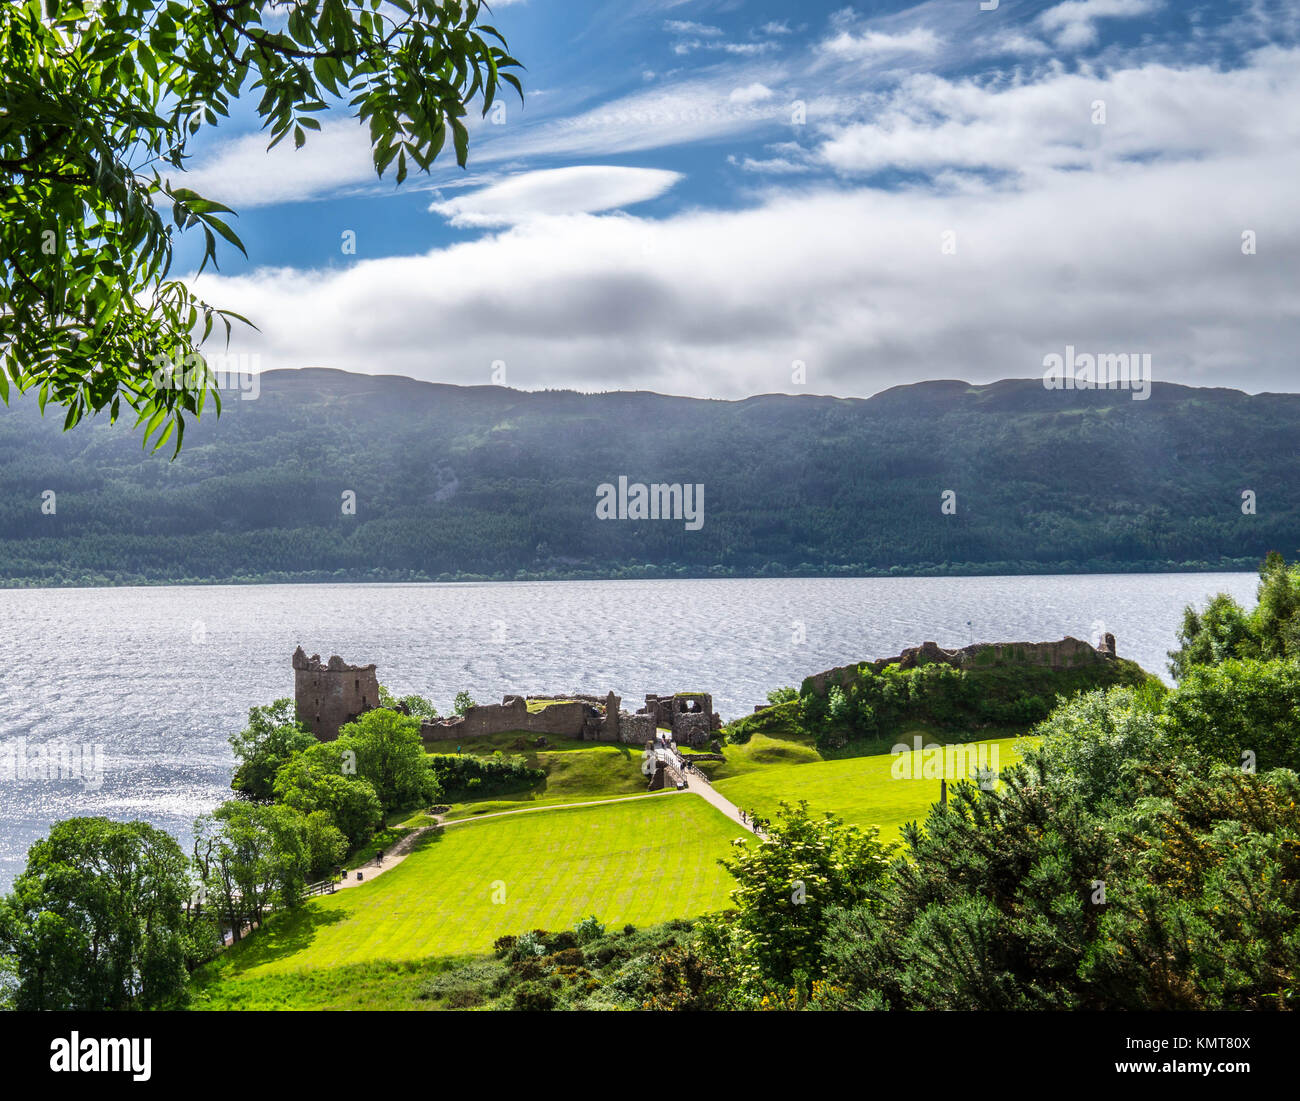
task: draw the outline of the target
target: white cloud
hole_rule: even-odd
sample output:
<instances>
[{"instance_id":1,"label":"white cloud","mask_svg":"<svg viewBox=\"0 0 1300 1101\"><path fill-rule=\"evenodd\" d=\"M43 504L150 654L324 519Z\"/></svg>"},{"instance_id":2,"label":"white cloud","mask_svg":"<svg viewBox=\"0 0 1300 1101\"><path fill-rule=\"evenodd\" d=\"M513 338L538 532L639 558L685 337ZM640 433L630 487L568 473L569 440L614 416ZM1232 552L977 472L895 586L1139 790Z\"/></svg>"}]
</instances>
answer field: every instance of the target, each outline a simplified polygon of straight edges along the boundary
<instances>
[{"instance_id":1,"label":"white cloud","mask_svg":"<svg viewBox=\"0 0 1300 1101\"><path fill-rule=\"evenodd\" d=\"M893 168L928 171L944 168L990 169L1027 177L1057 170L1106 167L1135 158L1185 159L1217 154L1262 152L1278 141L1300 141L1300 77L1294 70L1295 55L1281 51L1260 51L1251 67L1225 72L1207 67L1176 69L1156 64L1117 71L1106 77L1064 72L1035 83L992 86L925 75L912 76L875 104L870 122L833 127L820 153L828 165L845 172L868 173ZM1106 123L1093 124L1094 102L1106 104Z\"/></svg>"},{"instance_id":2,"label":"white cloud","mask_svg":"<svg viewBox=\"0 0 1300 1101\"><path fill-rule=\"evenodd\" d=\"M183 185L239 209L287 201L316 198L345 186L363 183L376 178L368 132L356 119L341 118L323 122L320 133L310 133L304 147L295 150L291 135L268 153L269 135L261 131L222 141L184 174Z\"/></svg>"},{"instance_id":3,"label":"white cloud","mask_svg":"<svg viewBox=\"0 0 1300 1101\"><path fill-rule=\"evenodd\" d=\"M874 31L868 31L856 36L850 30L843 30L822 44L822 50L844 60L861 60L901 54L934 54L943 42L935 33L927 28L914 28L897 34Z\"/></svg>"},{"instance_id":4,"label":"white cloud","mask_svg":"<svg viewBox=\"0 0 1300 1101\"><path fill-rule=\"evenodd\" d=\"M732 101L730 94L737 86L737 75L765 76L763 69L751 68L738 74L735 70L712 76L659 84L575 115L543 121L482 143L473 155L479 164L536 155L582 157L607 156L684 145L692 142L739 135L770 127L789 113L765 103Z\"/></svg>"},{"instance_id":5,"label":"white cloud","mask_svg":"<svg viewBox=\"0 0 1300 1101\"><path fill-rule=\"evenodd\" d=\"M741 135L774 126L787 115L763 98L734 97L738 77L767 75L763 67L747 66L701 78L655 81L655 73L642 73L648 83L642 90L572 115L540 115L530 122L519 111L505 127L486 126L471 118L470 168L478 170L535 156L583 158L603 157ZM329 120L296 151L289 138L268 153L266 134L256 133L220 141L183 177L184 185L239 209L319 198L352 188L389 189L394 185L391 167L383 182L376 182L367 130L351 118ZM442 186L446 180L463 181L446 151L436 164L432 181L413 173L404 187ZM757 78L741 89L762 84Z\"/></svg>"},{"instance_id":6,"label":"white cloud","mask_svg":"<svg viewBox=\"0 0 1300 1101\"><path fill-rule=\"evenodd\" d=\"M772 98L775 94L770 88L759 82L754 82L744 87L733 89L728 98L730 102L744 105L763 101Z\"/></svg>"},{"instance_id":7,"label":"white cloud","mask_svg":"<svg viewBox=\"0 0 1300 1101\"><path fill-rule=\"evenodd\" d=\"M731 154L728 158L728 162L746 172L774 175L786 175L805 174L813 170L813 166L806 162L785 157L775 157L762 159L746 156L739 158Z\"/></svg>"},{"instance_id":8,"label":"white cloud","mask_svg":"<svg viewBox=\"0 0 1300 1101\"><path fill-rule=\"evenodd\" d=\"M1098 39L1097 18L1130 18L1151 13L1162 6L1164 0L1066 0L1039 15L1039 22L1045 31L1055 36L1056 46L1066 49L1076 49L1093 45Z\"/></svg>"},{"instance_id":9,"label":"white cloud","mask_svg":"<svg viewBox=\"0 0 1300 1101\"><path fill-rule=\"evenodd\" d=\"M1004 30L994 34L977 38L973 44L979 56L986 57L1005 55L1040 57L1051 53L1051 47L1040 39L1015 31Z\"/></svg>"},{"instance_id":10,"label":"white cloud","mask_svg":"<svg viewBox=\"0 0 1300 1101\"><path fill-rule=\"evenodd\" d=\"M463 383L486 383L492 361L505 360L510 384L523 387L636 388L729 397L788 388L792 360L808 363L810 391L862 394L921 378L962 377L976 381L1040 375L1043 355L1065 347L1151 352L1157 380L1217 383L1230 363L1234 386L1293 389L1294 349L1300 341L1300 304L1294 294L1294 258L1300 248L1300 215L1291 184L1300 172L1300 51L1269 50L1242 71L1134 69L1097 81L1061 76L1039 99L1013 87L1000 92L958 83L916 88L912 162L1027 165L1015 187L921 188L891 191L792 186L770 191L747 211L688 211L657 221L621 214L554 214L421 256L366 260L319 271L263 270L239 277L204 275L196 284L205 297L255 318L262 333L237 332L234 351L257 351L264 367L324 366ZM1072 117L1100 87L1112 120L1081 147L1084 171L1071 165ZM988 147L991 120L1008 122L1007 151ZM1239 243L1246 228L1258 232L1259 255L1243 256ZM957 158L923 150L927 140L953 143ZM943 108L945 130L923 124L935 104ZM1180 154L1167 160L1133 156L1146 148ZM955 232L958 251L944 256L940 236Z\"/></svg>"},{"instance_id":11,"label":"white cloud","mask_svg":"<svg viewBox=\"0 0 1300 1101\"><path fill-rule=\"evenodd\" d=\"M772 52L778 48L775 42L769 41L753 43L742 43L694 39L684 39L674 44L673 52L678 55L686 55L699 50L725 53L740 56L761 56Z\"/></svg>"},{"instance_id":12,"label":"white cloud","mask_svg":"<svg viewBox=\"0 0 1300 1101\"><path fill-rule=\"evenodd\" d=\"M678 20L667 20L664 25L664 29L672 33L691 35L702 37L717 37L723 35L723 30L719 27L702 24L697 22Z\"/></svg>"},{"instance_id":13,"label":"white cloud","mask_svg":"<svg viewBox=\"0 0 1300 1101\"><path fill-rule=\"evenodd\" d=\"M450 200L437 200L429 206L430 211L441 215L458 227L476 227L511 225L542 217L606 211L639 203L662 195L682 178L679 173L655 169L612 166L573 166L523 173Z\"/></svg>"}]
</instances>

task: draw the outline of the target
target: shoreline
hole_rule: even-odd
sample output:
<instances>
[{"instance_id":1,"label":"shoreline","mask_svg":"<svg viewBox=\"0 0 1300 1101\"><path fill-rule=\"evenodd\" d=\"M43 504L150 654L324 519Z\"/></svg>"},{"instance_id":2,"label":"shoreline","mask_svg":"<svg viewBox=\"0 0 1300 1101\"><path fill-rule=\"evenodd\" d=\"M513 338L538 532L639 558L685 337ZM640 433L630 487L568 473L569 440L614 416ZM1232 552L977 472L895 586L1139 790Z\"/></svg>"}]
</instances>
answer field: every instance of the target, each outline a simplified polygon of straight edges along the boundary
<instances>
[{"instance_id":1,"label":"shoreline","mask_svg":"<svg viewBox=\"0 0 1300 1101\"><path fill-rule=\"evenodd\" d=\"M842 572L718 573L691 571L679 573L665 567L634 576L615 576L605 573L495 577L472 575L381 579L322 577L304 575L241 577L218 579L135 579L86 584L80 581L56 582L27 579L0 579L0 591L183 588L248 588L264 586L357 586L420 587L594 582L810 580L874 580L940 578L986 578L1111 576L1118 577L1153 575L1209 574L1257 574L1259 558L1250 557L1219 563L1137 563L1128 568L1102 569L1080 567L1071 569L1055 563L1040 569L896 567L884 570Z\"/></svg>"}]
</instances>

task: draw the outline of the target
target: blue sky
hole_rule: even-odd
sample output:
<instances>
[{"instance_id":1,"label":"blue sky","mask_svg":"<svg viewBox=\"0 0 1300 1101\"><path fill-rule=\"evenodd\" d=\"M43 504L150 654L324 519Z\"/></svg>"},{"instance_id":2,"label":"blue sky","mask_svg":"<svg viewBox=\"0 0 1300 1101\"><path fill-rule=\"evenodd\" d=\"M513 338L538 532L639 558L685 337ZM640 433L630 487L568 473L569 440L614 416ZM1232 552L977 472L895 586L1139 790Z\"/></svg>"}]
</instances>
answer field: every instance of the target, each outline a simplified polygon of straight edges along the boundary
<instances>
[{"instance_id":1,"label":"blue sky","mask_svg":"<svg viewBox=\"0 0 1300 1101\"><path fill-rule=\"evenodd\" d=\"M526 104L507 98L504 116L475 123L467 171L448 161L398 187L374 177L363 131L341 113L297 152L288 141L269 154L247 111L200 137L188 183L235 208L250 260L226 250L220 274L194 280L202 295L253 315L262 333L240 333L235 347L268 368L324 366L445 381L591 390L637 388L725 397L775 391L866 395L900 382L957 377L978 381L1040 375L1043 356L1066 346L1152 353L1156 379L1291 391L1300 318L1294 294L1300 223L1293 181L1300 173L1300 15L1286 2L1179 3L1168 0L1001 0L989 11L977 0L860 4L726 0L497 0L491 17L525 67Z\"/></svg>"}]
</instances>

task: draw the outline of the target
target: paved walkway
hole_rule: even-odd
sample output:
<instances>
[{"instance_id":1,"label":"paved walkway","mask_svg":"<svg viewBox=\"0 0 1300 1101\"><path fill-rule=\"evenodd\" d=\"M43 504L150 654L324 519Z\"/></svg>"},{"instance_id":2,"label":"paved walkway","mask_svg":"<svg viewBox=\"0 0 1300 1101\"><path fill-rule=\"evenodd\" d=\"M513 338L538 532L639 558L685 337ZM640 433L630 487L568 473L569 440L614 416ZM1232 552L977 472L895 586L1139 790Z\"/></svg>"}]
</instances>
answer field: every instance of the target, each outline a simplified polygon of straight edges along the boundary
<instances>
[{"instance_id":1,"label":"paved walkway","mask_svg":"<svg viewBox=\"0 0 1300 1101\"><path fill-rule=\"evenodd\" d=\"M731 820L758 836L762 836L755 828L752 821L747 815L742 817L740 809L722 795L705 779L697 771L686 772L687 790L700 796Z\"/></svg>"},{"instance_id":2,"label":"paved walkway","mask_svg":"<svg viewBox=\"0 0 1300 1101\"><path fill-rule=\"evenodd\" d=\"M337 884L336 890L354 887L370 880L401 863L411 852L419 839L435 827L428 826L415 829L403 837L390 848L385 850L382 862L374 860L366 864L346 870L342 883ZM359 881L356 877L357 871L361 871L364 878Z\"/></svg>"}]
</instances>

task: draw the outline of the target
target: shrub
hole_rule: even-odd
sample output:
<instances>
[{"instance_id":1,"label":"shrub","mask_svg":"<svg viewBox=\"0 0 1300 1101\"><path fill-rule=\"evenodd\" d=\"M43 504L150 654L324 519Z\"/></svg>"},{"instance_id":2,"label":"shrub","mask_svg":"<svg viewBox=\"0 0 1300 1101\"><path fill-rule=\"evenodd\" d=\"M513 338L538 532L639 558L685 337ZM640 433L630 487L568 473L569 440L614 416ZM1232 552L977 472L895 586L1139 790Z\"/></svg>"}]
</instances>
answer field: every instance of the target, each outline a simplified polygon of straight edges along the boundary
<instances>
[{"instance_id":1,"label":"shrub","mask_svg":"<svg viewBox=\"0 0 1300 1101\"><path fill-rule=\"evenodd\" d=\"M565 930L555 934L548 934L544 932L540 933L551 952L557 952L566 949L578 947L578 939L573 932Z\"/></svg>"},{"instance_id":2,"label":"shrub","mask_svg":"<svg viewBox=\"0 0 1300 1101\"><path fill-rule=\"evenodd\" d=\"M456 1009L472 1008L483 1004L486 1000L486 996L479 990L455 990L448 998L447 1003L449 1008Z\"/></svg>"},{"instance_id":3,"label":"shrub","mask_svg":"<svg viewBox=\"0 0 1300 1101\"><path fill-rule=\"evenodd\" d=\"M586 944L601 937L605 934L605 926L596 916L592 915L579 921L574 928L574 933L579 944Z\"/></svg>"},{"instance_id":4,"label":"shrub","mask_svg":"<svg viewBox=\"0 0 1300 1101\"><path fill-rule=\"evenodd\" d=\"M512 1000L514 1009L518 1011L545 1011L553 1009L556 1003L555 993L549 986L538 980L534 980L523 983L515 989Z\"/></svg>"},{"instance_id":5,"label":"shrub","mask_svg":"<svg viewBox=\"0 0 1300 1101\"><path fill-rule=\"evenodd\" d=\"M522 934L515 939L510 951L510 960L522 960L534 957L540 957L546 953L545 939L545 933L540 931L533 931Z\"/></svg>"},{"instance_id":6,"label":"shrub","mask_svg":"<svg viewBox=\"0 0 1300 1101\"><path fill-rule=\"evenodd\" d=\"M429 1000L445 998L453 1008L463 1008L484 1003L488 993L505 974L505 969L496 961L478 960L461 966L451 968L435 975L422 984L417 997L422 1000Z\"/></svg>"},{"instance_id":7,"label":"shrub","mask_svg":"<svg viewBox=\"0 0 1300 1101\"><path fill-rule=\"evenodd\" d=\"M586 961L582 950L577 948L568 948L554 954L547 958L551 965L558 968L581 968Z\"/></svg>"},{"instance_id":8,"label":"shrub","mask_svg":"<svg viewBox=\"0 0 1300 1101\"><path fill-rule=\"evenodd\" d=\"M524 790L534 787L545 779L546 774L543 769L531 767L523 756L506 756L499 753L488 756L441 754L429 755L427 763L446 799L455 800L489 797L496 794Z\"/></svg>"}]
</instances>

